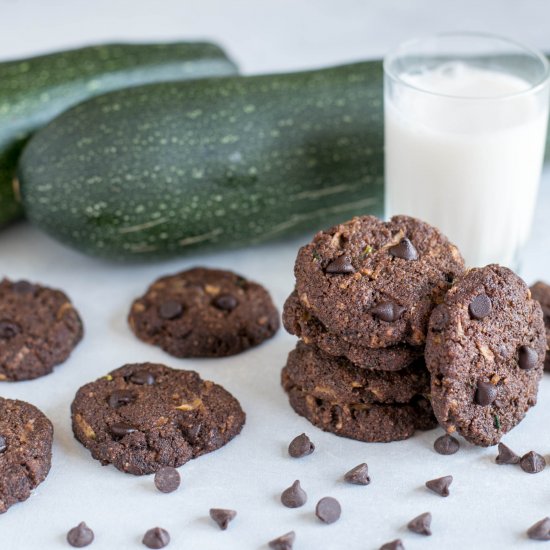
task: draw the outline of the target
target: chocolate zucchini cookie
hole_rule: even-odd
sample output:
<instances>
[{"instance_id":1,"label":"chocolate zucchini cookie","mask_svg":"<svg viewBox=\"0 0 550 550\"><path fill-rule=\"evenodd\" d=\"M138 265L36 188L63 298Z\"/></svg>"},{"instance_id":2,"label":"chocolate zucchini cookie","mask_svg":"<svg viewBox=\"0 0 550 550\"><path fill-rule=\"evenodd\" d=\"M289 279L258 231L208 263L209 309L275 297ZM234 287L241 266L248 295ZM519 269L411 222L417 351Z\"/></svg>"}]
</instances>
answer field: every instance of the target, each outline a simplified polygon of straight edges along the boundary
<instances>
[{"instance_id":1,"label":"chocolate zucchini cookie","mask_svg":"<svg viewBox=\"0 0 550 550\"><path fill-rule=\"evenodd\" d=\"M275 334L279 327L279 315L268 292L260 285L231 272L204 268L196 268L173 275L160 278L150 286L145 295L134 301L128 318L130 326L138 338L146 342L160 347L168 353L177 357L222 357L236 354L258 345Z\"/></svg>"},{"instance_id":2,"label":"chocolate zucchini cookie","mask_svg":"<svg viewBox=\"0 0 550 550\"><path fill-rule=\"evenodd\" d=\"M0 398L0 513L6 512L9 507L18 502L26 500L30 495L32 490L38 486L47 476L51 465L53 430L52 424L41 411L34 406L23 401Z\"/></svg>"},{"instance_id":3,"label":"chocolate zucchini cookie","mask_svg":"<svg viewBox=\"0 0 550 550\"><path fill-rule=\"evenodd\" d=\"M13 282L4 278L0 283L0 380L16 381L33 379L50 373L55 366L65 361L83 336L83 327L80 317L67 296L61 291L22 281Z\"/></svg>"},{"instance_id":4,"label":"chocolate zucchini cookie","mask_svg":"<svg viewBox=\"0 0 550 550\"><path fill-rule=\"evenodd\" d=\"M298 342L296 348L289 354L286 367L282 371L283 386L287 385L290 378L302 391L315 397L333 402L374 403L407 403L419 395L428 395L430 391L430 377L422 359L399 371L378 371L359 368L343 357L332 357L317 348Z\"/></svg>"},{"instance_id":5,"label":"chocolate zucchini cookie","mask_svg":"<svg viewBox=\"0 0 550 550\"><path fill-rule=\"evenodd\" d=\"M236 399L222 387L209 381L203 381L196 372L172 369L160 364L143 363L126 365L79 389L71 406L73 431L77 439L104 465L111 463L121 471L137 475L152 473L164 466L178 467L189 460L222 447L240 432L245 422L245 415Z\"/></svg>"},{"instance_id":6,"label":"chocolate zucchini cookie","mask_svg":"<svg viewBox=\"0 0 550 550\"><path fill-rule=\"evenodd\" d=\"M296 290L301 303L307 311L321 322L328 331L355 345L378 348L404 343L415 346L424 344L428 320L432 309L440 302L456 276L463 272L464 264L460 253L438 230L419 220L405 216L397 216L386 222L372 216L363 216L317 233L311 243L301 248L295 264Z\"/></svg>"},{"instance_id":7,"label":"chocolate zucchini cookie","mask_svg":"<svg viewBox=\"0 0 550 550\"><path fill-rule=\"evenodd\" d=\"M306 310L299 300L296 292L293 292L285 302L283 312L283 323L288 332L299 337L307 344L313 344L328 354L334 356L342 356L347 358L355 365L360 368L390 371L402 370L416 360L423 357L423 347L414 347L406 345L396 345L384 348L372 348L350 343L341 337L327 331L323 324Z\"/></svg>"},{"instance_id":8,"label":"chocolate zucchini cookie","mask_svg":"<svg viewBox=\"0 0 550 550\"><path fill-rule=\"evenodd\" d=\"M534 299L538 301L542 308L546 334L547 351L545 357L544 366L544 370L550 372L550 353L547 352L550 347L550 285L538 280L534 285L530 287L531 294Z\"/></svg>"},{"instance_id":9,"label":"chocolate zucchini cookie","mask_svg":"<svg viewBox=\"0 0 550 550\"><path fill-rule=\"evenodd\" d=\"M457 279L442 304L435 309L430 320L425 353L427 366L432 376L431 392L434 411L437 418L450 434L457 431L472 443L483 446L496 445L501 437L521 421L530 407L536 404L538 385L542 374L546 343L545 329L540 305L533 299L525 283L509 269L496 265L490 265L483 268L473 269Z\"/></svg>"}]
</instances>

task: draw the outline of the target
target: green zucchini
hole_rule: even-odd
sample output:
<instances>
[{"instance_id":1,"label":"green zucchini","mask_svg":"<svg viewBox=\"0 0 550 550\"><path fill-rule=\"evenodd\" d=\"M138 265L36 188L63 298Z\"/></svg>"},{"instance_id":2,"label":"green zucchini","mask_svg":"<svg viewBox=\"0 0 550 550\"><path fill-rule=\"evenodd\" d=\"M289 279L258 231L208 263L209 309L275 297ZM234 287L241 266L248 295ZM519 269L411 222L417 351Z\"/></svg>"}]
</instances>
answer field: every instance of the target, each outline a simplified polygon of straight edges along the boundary
<instances>
[{"instance_id":1,"label":"green zucchini","mask_svg":"<svg viewBox=\"0 0 550 550\"><path fill-rule=\"evenodd\" d=\"M380 62L367 62L308 72L156 84L111 93L92 99L63 114L33 137L21 157L19 173L23 203L30 220L54 237L86 253L116 259L171 257L200 250L241 246L320 227L363 213L381 214L383 202L383 119L380 93L382 73Z\"/></svg>"},{"instance_id":2,"label":"green zucchini","mask_svg":"<svg viewBox=\"0 0 550 550\"><path fill-rule=\"evenodd\" d=\"M208 43L174 43L170 44L116 44L88 47L25 59L0 63L0 227L22 215L21 207L15 199L12 183L16 165L20 152L29 135L66 109L88 98L108 91L151 82L236 74L236 67L218 46Z\"/></svg>"}]
</instances>

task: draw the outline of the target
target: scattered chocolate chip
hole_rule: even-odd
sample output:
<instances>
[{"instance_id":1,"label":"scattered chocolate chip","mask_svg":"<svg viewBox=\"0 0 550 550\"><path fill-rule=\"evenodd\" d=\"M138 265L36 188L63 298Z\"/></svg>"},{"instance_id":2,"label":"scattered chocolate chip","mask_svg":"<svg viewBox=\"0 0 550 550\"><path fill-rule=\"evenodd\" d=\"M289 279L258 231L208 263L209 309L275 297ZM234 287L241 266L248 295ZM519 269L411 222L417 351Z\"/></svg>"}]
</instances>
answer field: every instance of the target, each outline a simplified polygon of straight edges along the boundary
<instances>
[{"instance_id":1,"label":"scattered chocolate chip","mask_svg":"<svg viewBox=\"0 0 550 550\"><path fill-rule=\"evenodd\" d=\"M406 309L403 307L390 301L385 302L381 302L371 309L370 313L379 319L386 322L393 322L399 319Z\"/></svg>"},{"instance_id":2,"label":"scattered chocolate chip","mask_svg":"<svg viewBox=\"0 0 550 550\"><path fill-rule=\"evenodd\" d=\"M6 451L8 446L7 447L7 442L4 436L0 436L0 453L2 453Z\"/></svg>"},{"instance_id":3,"label":"scattered chocolate chip","mask_svg":"<svg viewBox=\"0 0 550 550\"><path fill-rule=\"evenodd\" d=\"M425 485L429 489L434 492L443 497L449 496L449 487L453 481L453 477L451 475L427 481Z\"/></svg>"},{"instance_id":4,"label":"scattered chocolate chip","mask_svg":"<svg viewBox=\"0 0 550 550\"><path fill-rule=\"evenodd\" d=\"M151 549L160 549L166 547L170 541L170 537L169 533L165 530L156 526L155 528L148 530L145 534L141 542L146 546Z\"/></svg>"},{"instance_id":5,"label":"scattered chocolate chip","mask_svg":"<svg viewBox=\"0 0 550 550\"><path fill-rule=\"evenodd\" d=\"M237 307L238 303L237 299L233 295L227 294L222 294L218 296L213 300L213 305L217 308L221 310L227 311L231 311Z\"/></svg>"},{"instance_id":6,"label":"scattered chocolate chip","mask_svg":"<svg viewBox=\"0 0 550 550\"><path fill-rule=\"evenodd\" d=\"M479 320L485 317L491 313L492 309L492 303L490 299L486 294L482 293L473 298L469 305L469 312L471 317L475 319Z\"/></svg>"},{"instance_id":7,"label":"scattered chocolate chip","mask_svg":"<svg viewBox=\"0 0 550 550\"><path fill-rule=\"evenodd\" d=\"M22 280L14 283L13 283L12 287L16 292L21 293L25 293L29 292L34 291L35 287L36 286L27 281L23 280Z\"/></svg>"},{"instance_id":8,"label":"scattered chocolate chip","mask_svg":"<svg viewBox=\"0 0 550 550\"><path fill-rule=\"evenodd\" d=\"M408 238L403 238L398 244L389 248L389 252L392 256L406 260L418 260L418 253L416 249L412 243Z\"/></svg>"},{"instance_id":9,"label":"scattered chocolate chip","mask_svg":"<svg viewBox=\"0 0 550 550\"><path fill-rule=\"evenodd\" d=\"M318 518L325 523L330 524L334 523L340 518L341 514L341 507L339 503L335 498L331 497L323 497L317 504L316 508L315 513Z\"/></svg>"},{"instance_id":10,"label":"scattered chocolate chip","mask_svg":"<svg viewBox=\"0 0 550 550\"><path fill-rule=\"evenodd\" d=\"M315 449L315 445L311 441L307 435L303 433L292 440L288 448L289 455L294 458L300 458L311 454Z\"/></svg>"},{"instance_id":11,"label":"scattered chocolate chip","mask_svg":"<svg viewBox=\"0 0 550 550\"><path fill-rule=\"evenodd\" d=\"M117 437L122 437L126 435L130 434L136 431L136 429L130 425L122 422L118 423L111 424L110 430L113 435Z\"/></svg>"},{"instance_id":12,"label":"scattered chocolate chip","mask_svg":"<svg viewBox=\"0 0 550 550\"><path fill-rule=\"evenodd\" d=\"M524 345L519 348L519 367L524 370L531 370L537 366L538 359L538 355L536 351L532 348Z\"/></svg>"},{"instance_id":13,"label":"scattered chocolate chip","mask_svg":"<svg viewBox=\"0 0 550 550\"><path fill-rule=\"evenodd\" d=\"M164 493L169 493L173 492L178 489L180 485L181 479L179 472L175 468L168 466L160 468L155 474L154 479L155 486L158 490Z\"/></svg>"},{"instance_id":14,"label":"scattered chocolate chip","mask_svg":"<svg viewBox=\"0 0 550 550\"><path fill-rule=\"evenodd\" d=\"M213 508L209 510L210 517L214 520L221 530L226 530L230 522L236 517L237 513L236 511L228 509L217 509Z\"/></svg>"},{"instance_id":15,"label":"scattered chocolate chip","mask_svg":"<svg viewBox=\"0 0 550 550\"><path fill-rule=\"evenodd\" d=\"M291 531L269 542L268 545L271 549L276 550L292 550L293 546L296 536L294 531Z\"/></svg>"},{"instance_id":16,"label":"scattered chocolate chip","mask_svg":"<svg viewBox=\"0 0 550 550\"><path fill-rule=\"evenodd\" d=\"M281 495L281 501L283 505L289 508L297 508L303 506L307 500L307 496L306 492L302 489L298 480L296 480L289 488L285 489Z\"/></svg>"},{"instance_id":17,"label":"scattered chocolate chip","mask_svg":"<svg viewBox=\"0 0 550 550\"><path fill-rule=\"evenodd\" d=\"M437 453L443 455L450 455L454 454L459 450L460 446L459 441L448 433L436 439L434 443L434 448Z\"/></svg>"},{"instance_id":18,"label":"scattered chocolate chip","mask_svg":"<svg viewBox=\"0 0 550 550\"><path fill-rule=\"evenodd\" d=\"M8 340L12 338L21 332L19 325L10 321L0 321L0 339Z\"/></svg>"},{"instance_id":19,"label":"scattered chocolate chip","mask_svg":"<svg viewBox=\"0 0 550 550\"><path fill-rule=\"evenodd\" d=\"M497 397L498 391L496 386L490 383L480 381L477 385L475 396L475 401L478 405L483 406L487 406L494 402Z\"/></svg>"},{"instance_id":20,"label":"scattered chocolate chip","mask_svg":"<svg viewBox=\"0 0 550 550\"><path fill-rule=\"evenodd\" d=\"M72 546L78 548L86 547L92 543L94 539L94 534L92 530L87 526L85 522L81 522L75 527L69 530L67 534L67 542Z\"/></svg>"},{"instance_id":21,"label":"scattered chocolate chip","mask_svg":"<svg viewBox=\"0 0 550 550\"><path fill-rule=\"evenodd\" d=\"M371 480L368 474L368 466L366 463L362 463L347 472L344 476L344 480L350 484L363 485L368 485Z\"/></svg>"},{"instance_id":22,"label":"scattered chocolate chip","mask_svg":"<svg viewBox=\"0 0 550 550\"><path fill-rule=\"evenodd\" d=\"M496 458L496 463L500 465L514 464L518 464L520 461L520 457L504 444L499 442L498 447L499 452Z\"/></svg>"},{"instance_id":23,"label":"scattered chocolate chip","mask_svg":"<svg viewBox=\"0 0 550 550\"><path fill-rule=\"evenodd\" d=\"M384 544L380 547L380 550L405 550L404 546L401 540L400 539L396 539L392 541Z\"/></svg>"},{"instance_id":24,"label":"scattered chocolate chip","mask_svg":"<svg viewBox=\"0 0 550 550\"><path fill-rule=\"evenodd\" d=\"M134 393L130 390L114 390L109 397L109 406L116 409L122 406L126 405L132 402L135 397Z\"/></svg>"},{"instance_id":25,"label":"scattered chocolate chip","mask_svg":"<svg viewBox=\"0 0 550 550\"><path fill-rule=\"evenodd\" d=\"M128 380L133 383L139 385L152 385L155 383L155 379L153 375L149 372L145 371L137 372L129 376Z\"/></svg>"},{"instance_id":26,"label":"scattered chocolate chip","mask_svg":"<svg viewBox=\"0 0 550 550\"><path fill-rule=\"evenodd\" d=\"M325 272L331 274L350 274L355 272L354 268L349 257L344 255L342 255L331 262L326 266Z\"/></svg>"},{"instance_id":27,"label":"scattered chocolate chip","mask_svg":"<svg viewBox=\"0 0 550 550\"><path fill-rule=\"evenodd\" d=\"M176 301L172 300L168 300L162 303L161 303L158 309L158 313L161 318L167 320L172 320L180 317L183 312L183 308L182 304Z\"/></svg>"},{"instance_id":28,"label":"scattered chocolate chip","mask_svg":"<svg viewBox=\"0 0 550 550\"><path fill-rule=\"evenodd\" d=\"M427 512L418 516L413 519L407 524L407 528L411 531L422 535L429 536L432 534L430 527L431 525L432 517L431 513Z\"/></svg>"},{"instance_id":29,"label":"scattered chocolate chip","mask_svg":"<svg viewBox=\"0 0 550 550\"><path fill-rule=\"evenodd\" d=\"M533 451L530 451L521 457L520 461L520 465L523 470L527 473L534 474L538 473L544 470L546 466L546 462L543 456Z\"/></svg>"},{"instance_id":30,"label":"scattered chocolate chip","mask_svg":"<svg viewBox=\"0 0 550 550\"><path fill-rule=\"evenodd\" d=\"M528 529L527 532L528 537L533 540L546 541L550 540L550 517L546 517L541 520L537 522Z\"/></svg>"}]
</instances>

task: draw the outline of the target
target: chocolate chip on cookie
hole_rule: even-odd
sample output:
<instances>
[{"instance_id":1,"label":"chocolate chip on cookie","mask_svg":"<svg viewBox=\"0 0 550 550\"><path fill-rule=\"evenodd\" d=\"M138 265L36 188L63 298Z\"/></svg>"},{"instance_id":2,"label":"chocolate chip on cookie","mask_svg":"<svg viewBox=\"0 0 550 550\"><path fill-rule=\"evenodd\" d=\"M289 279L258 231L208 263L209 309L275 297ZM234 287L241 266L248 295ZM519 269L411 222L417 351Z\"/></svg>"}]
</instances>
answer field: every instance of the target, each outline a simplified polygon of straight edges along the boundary
<instances>
[{"instance_id":1,"label":"chocolate chip on cookie","mask_svg":"<svg viewBox=\"0 0 550 550\"><path fill-rule=\"evenodd\" d=\"M73 431L77 439L103 464L112 464L121 471L138 475L153 473L166 466L177 467L191 459L220 448L240 433L245 421L245 415L236 399L222 387L212 382L202 380L196 372L172 369L160 364L143 363L124 366L99 379L80 388L71 406ZM119 396L123 392L131 392L133 398L125 403L113 398L113 394Z\"/></svg>"},{"instance_id":2,"label":"chocolate chip on cookie","mask_svg":"<svg viewBox=\"0 0 550 550\"><path fill-rule=\"evenodd\" d=\"M279 327L279 315L268 292L261 286L232 272L205 268L195 268L170 276L163 277L154 282L143 296L134 301L128 317L130 326L138 338L146 342L160 347L175 357L221 357L236 354L258 345L275 334Z\"/></svg>"},{"instance_id":3,"label":"chocolate chip on cookie","mask_svg":"<svg viewBox=\"0 0 550 550\"><path fill-rule=\"evenodd\" d=\"M4 279L0 283L0 380L16 381L33 379L51 373L55 366L64 362L81 339L83 334L83 327L79 316L68 297L61 291L21 281L14 282Z\"/></svg>"}]
</instances>

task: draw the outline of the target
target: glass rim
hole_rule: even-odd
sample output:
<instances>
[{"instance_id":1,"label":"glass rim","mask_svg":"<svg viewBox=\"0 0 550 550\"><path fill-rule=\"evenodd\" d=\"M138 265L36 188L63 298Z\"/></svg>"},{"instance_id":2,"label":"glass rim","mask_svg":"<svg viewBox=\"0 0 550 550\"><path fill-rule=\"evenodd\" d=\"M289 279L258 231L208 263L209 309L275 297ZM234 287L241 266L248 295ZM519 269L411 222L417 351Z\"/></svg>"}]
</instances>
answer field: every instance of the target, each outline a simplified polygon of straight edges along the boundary
<instances>
[{"instance_id":1,"label":"glass rim","mask_svg":"<svg viewBox=\"0 0 550 550\"><path fill-rule=\"evenodd\" d=\"M383 61L383 73L393 80L406 87L416 91L438 97L461 100L472 101L500 101L519 97L535 93L546 86L550 80L550 64L544 53L537 49L526 45L518 41L497 34L481 32L455 31L450 31L426 35L422 35L408 40L401 43L385 55ZM536 59L540 62L543 69L543 75L538 81L532 84L524 90L498 96L465 96L449 94L437 92L420 87L410 83L400 77L400 75L390 69L389 64L401 53L415 44L419 44L430 40L448 37L470 37L490 39L510 44L522 50Z\"/></svg>"}]
</instances>

